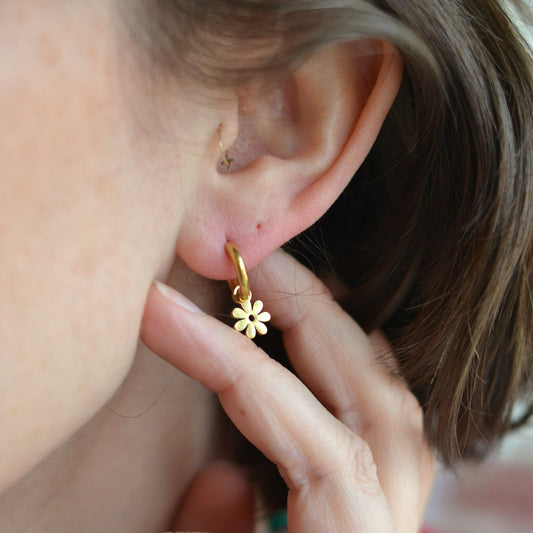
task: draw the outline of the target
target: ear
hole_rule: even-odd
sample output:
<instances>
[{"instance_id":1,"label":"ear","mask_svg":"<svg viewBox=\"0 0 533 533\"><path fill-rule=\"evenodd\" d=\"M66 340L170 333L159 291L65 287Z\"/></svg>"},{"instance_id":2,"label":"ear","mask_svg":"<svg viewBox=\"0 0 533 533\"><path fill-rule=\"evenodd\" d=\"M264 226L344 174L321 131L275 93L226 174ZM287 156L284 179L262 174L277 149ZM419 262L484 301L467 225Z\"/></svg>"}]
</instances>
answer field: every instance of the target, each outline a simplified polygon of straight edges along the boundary
<instances>
[{"instance_id":1,"label":"ear","mask_svg":"<svg viewBox=\"0 0 533 533\"><path fill-rule=\"evenodd\" d=\"M371 40L361 40L353 43L332 46L315 54L296 71L278 80L267 89L253 88L238 90L234 107L223 111L221 138L215 129L210 133L207 165L203 169L192 202L187 206L177 243L177 254L194 270L205 277L226 279L234 276L233 267L223 248L227 241L235 242L249 269L258 264L264 257L318 220L334 202L352 178L372 147L400 86L404 65L396 49L387 43ZM220 163L219 140L233 162L229 173Z\"/></svg>"}]
</instances>

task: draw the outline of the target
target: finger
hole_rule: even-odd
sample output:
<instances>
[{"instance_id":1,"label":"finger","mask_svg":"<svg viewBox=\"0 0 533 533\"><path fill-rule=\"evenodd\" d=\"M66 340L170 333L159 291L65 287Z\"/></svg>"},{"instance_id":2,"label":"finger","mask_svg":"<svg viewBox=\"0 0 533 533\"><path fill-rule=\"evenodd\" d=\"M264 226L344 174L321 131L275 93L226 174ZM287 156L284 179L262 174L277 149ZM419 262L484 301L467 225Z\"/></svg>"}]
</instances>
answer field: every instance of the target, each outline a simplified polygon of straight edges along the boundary
<instances>
[{"instance_id":1,"label":"finger","mask_svg":"<svg viewBox=\"0 0 533 533\"><path fill-rule=\"evenodd\" d=\"M253 487L243 471L235 466L228 463L217 462L210 465L204 469L197 475L188 489L180 507L173 531L193 531L215 533L254 533L255 512L254 493Z\"/></svg>"},{"instance_id":2,"label":"finger","mask_svg":"<svg viewBox=\"0 0 533 533\"><path fill-rule=\"evenodd\" d=\"M142 338L150 348L179 369L200 382L219 395L223 407L242 433L278 465L292 493L289 502L289 530L296 532L335 531L389 531L391 520L387 504L380 487L371 453L366 444L329 413L294 375L269 358L249 340L211 317L183 307L184 297L168 288L164 289L166 296L153 286L147 300L142 329ZM372 523L368 523L369 516L373 516Z\"/></svg>"},{"instance_id":3,"label":"finger","mask_svg":"<svg viewBox=\"0 0 533 533\"><path fill-rule=\"evenodd\" d=\"M383 363L384 359L365 333L357 324L332 298L326 287L308 269L280 250L265 260L258 269L254 285L254 296L264 299L265 307L272 315L272 323L282 331L285 345L292 364L298 375L329 410L354 430L359 430L372 420L390 412L390 403L397 389L391 387L391 374ZM359 418L364 414L369 415L365 420Z\"/></svg>"},{"instance_id":4,"label":"finger","mask_svg":"<svg viewBox=\"0 0 533 533\"><path fill-rule=\"evenodd\" d=\"M271 359L244 336L225 326L213 318L198 312L193 313L176 304L178 298L184 298L174 291L163 295L159 290L152 288L147 301L142 327L142 338L151 349L175 366L217 394L238 428L256 445L278 464L286 462L295 449L305 448L308 444L308 436L315 434L317 427L328 428L327 433L343 433L347 430L325 410L298 378ZM306 470L307 459L293 457L295 463L287 466L294 472L298 471L297 462L301 461L300 469ZM328 453L325 442L323 447L315 451L317 455Z\"/></svg>"}]
</instances>

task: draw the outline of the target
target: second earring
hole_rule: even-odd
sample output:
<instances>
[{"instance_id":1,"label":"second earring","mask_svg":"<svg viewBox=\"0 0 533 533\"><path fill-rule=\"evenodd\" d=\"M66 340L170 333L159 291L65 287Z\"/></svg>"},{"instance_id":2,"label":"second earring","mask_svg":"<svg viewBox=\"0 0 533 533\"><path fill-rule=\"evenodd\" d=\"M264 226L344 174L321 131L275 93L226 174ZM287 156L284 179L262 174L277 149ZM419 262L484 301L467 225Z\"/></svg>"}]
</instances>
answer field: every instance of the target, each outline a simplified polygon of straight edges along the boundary
<instances>
[{"instance_id":1,"label":"second earring","mask_svg":"<svg viewBox=\"0 0 533 533\"><path fill-rule=\"evenodd\" d=\"M220 161L220 165L226 168L226 172L231 172L231 166L234 160L229 157L228 150L224 150L222 142L222 125L221 123L217 129L219 143Z\"/></svg>"},{"instance_id":2,"label":"second earring","mask_svg":"<svg viewBox=\"0 0 533 533\"><path fill-rule=\"evenodd\" d=\"M243 259L234 243L229 242L225 245L226 250L234 265L236 271L237 277L228 281L228 284L233 292L233 301L241 306L233 309L232 313L232 317L238 320L234 325L235 330L245 333L247 337L251 339L255 338L256 334L263 335L267 333L267 326L264 324L271 319L270 313L263 311L263 303L260 299L252 303L252 294L249 286L249 282L247 273Z\"/></svg>"}]
</instances>

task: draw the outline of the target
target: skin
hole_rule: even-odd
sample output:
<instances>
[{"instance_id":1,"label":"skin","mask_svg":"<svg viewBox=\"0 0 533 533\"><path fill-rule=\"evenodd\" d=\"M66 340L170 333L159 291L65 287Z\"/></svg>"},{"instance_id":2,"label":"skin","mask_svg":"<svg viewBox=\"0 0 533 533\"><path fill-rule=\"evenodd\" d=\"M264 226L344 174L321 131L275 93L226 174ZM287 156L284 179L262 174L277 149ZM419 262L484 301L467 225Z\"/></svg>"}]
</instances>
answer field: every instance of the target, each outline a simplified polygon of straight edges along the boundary
<instances>
[{"instance_id":1,"label":"skin","mask_svg":"<svg viewBox=\"0 0 533 533\"><path fill-rule=\"evenodd\" d=\"M341 412L335 421L297 378L282 372L240 335L205 315L181 310L152 286L153 280L165 280L210 314L220 312L220 287L204 278L227 279L234 273L224 250L225 238L236 240L251 270L279 246L317 219L338 196L372 145L401 81L401 62L395 52L374 43L359 43L365 51L354 70L353 49L337 47L313 58L293 78L295 101L280 102L281 95L258 99L254 91L206 91L194 99L185 85L157 83L142 76L114 0L46 2L6 0L0 4L0 113L6 126L0 130L0 337L3 346L0 355L0 530L14 533L38 531L162 531L170 529L250 532L253 521L253 491L243 475L232 466L209 463L218 456L213 389L242 432L280 466L291 488L290 531L306 531L318 511L341 531L350 521L364 532L357 509L371 509L389 530L415 531L429 483L419 412L405 388L373 365L375 347L351 320L341 315L321 287L307 317L296 325L275 319L294 345L291 350L303 382L329 407L368 374L377 385L356 411ZM339 346L332 344L331 328L316 335L323 362L297 339L306 328L315 329L316 314L346 326ZM279 264L261 266L257 294L269 287L298 292L267 276L297 272L305 286L319 283L286 259ZM325 364L331 370L347 367L347 358L359 360L358 372L332 387L311 376ZM230 178L217 167L219 138L216 131L222 122L222 146L233 147L242 160ZM269 426L265 421L262 431L239 412L243 405L270 403L276 390ZM303 430L330 436L341 448L314 455L312 443L294 439ZM345 484L354 489L354 499L329 501L323 494ZM292 300L268 301L272 315L285 316ZM383 415L400 400L405 417ZM163 359L138 342L143 317L144 339ZM242 388L232 386L229 373L243 375ZM190 348L201 341L202 358L193 357ZM405 445L389 450L390 435ZM241 148L252 138L254 151ZM324 460L333 468L324 478ZM219 368L217 380L205 373ZM207 328L214 335L198 338Z\"/></svg>"}]
</instances>

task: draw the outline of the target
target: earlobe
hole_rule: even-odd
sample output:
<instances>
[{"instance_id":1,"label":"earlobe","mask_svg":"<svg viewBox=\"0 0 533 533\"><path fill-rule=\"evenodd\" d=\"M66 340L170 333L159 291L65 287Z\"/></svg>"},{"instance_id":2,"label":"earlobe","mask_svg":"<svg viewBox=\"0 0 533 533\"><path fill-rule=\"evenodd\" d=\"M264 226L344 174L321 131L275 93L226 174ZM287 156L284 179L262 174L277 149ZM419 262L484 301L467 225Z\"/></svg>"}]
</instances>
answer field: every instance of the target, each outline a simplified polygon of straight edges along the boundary
<instances>
[{"instance_id":1,"label":"earlobe","mask_svg":"<svg viewBox=\"0 0 533 533\"><path fill-rule=\"evenodd\" d=\"M391 107L401 83L403 63L393 45L371 40L362 40L352 43L332 46L314 55L302 67L269 90L241 90L238 94L238 115L229 118L229 129L239 132L231 145L224 145L224 135L213 132L214 160L219 159L219 166L214 165L201 182L179 234L176 251L189 266L203 276L218 279L228 279L232 274L232 266L223 248L227 240L237 243L250 269L271 252L318 220L333 203L349 182L370 150ZM230 173L221 164L223 156L233 160ZM224 150L220 154L220 139Z\"/></svg>"}]
</instances>

